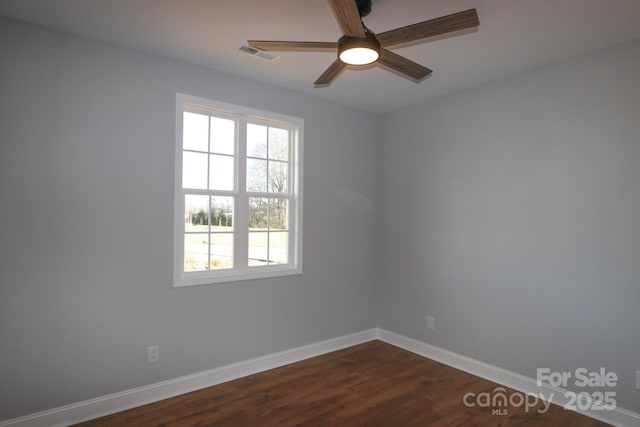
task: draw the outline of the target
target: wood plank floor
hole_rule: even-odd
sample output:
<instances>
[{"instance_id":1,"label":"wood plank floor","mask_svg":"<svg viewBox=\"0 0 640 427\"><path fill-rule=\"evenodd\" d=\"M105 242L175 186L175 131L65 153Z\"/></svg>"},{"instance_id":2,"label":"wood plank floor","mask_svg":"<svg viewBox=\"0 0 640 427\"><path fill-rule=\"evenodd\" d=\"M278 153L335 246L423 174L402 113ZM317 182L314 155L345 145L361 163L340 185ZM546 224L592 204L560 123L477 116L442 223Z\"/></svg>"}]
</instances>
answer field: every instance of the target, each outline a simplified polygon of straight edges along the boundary
<instances>
[{"instance_id":1,"label":"wood plank floor","mask_svg":"<svg viewBox=\"0 0 640 427\"><path fill-rule=\"evenodd\" d=\"M78 426L173 426L182 427L205 426L393 426L541 426L586 427L607 425L554 405L544 415L531 408L527 413L523 407L507 407L508 415L493 415L491 407L467 407L463 402L463 396L469 392L490 392L499 385L379 341L372 341L367 343L162 401L83 423Z\"/></svg>"}]
</instances>

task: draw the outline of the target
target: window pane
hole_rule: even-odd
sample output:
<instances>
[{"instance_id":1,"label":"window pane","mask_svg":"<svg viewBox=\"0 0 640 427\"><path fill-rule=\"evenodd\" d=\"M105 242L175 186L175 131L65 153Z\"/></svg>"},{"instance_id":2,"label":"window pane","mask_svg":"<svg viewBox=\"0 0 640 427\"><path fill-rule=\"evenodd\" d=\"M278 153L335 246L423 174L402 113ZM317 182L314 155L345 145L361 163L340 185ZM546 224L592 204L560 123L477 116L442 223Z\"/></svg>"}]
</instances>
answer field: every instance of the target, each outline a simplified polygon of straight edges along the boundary
<instances>
[{"instance_id":1,"label":"window pane","mask_svg":"<svg viewBox=\"0 0 640 427\"><path fill-rule=\"evenodd\" d=\"M203 154L190 152L183 152L183 188L203 189L207 189L207 154Z\"/></svg>"},{"instance_id":2,"label":"window pane","mask_svg":"<svg viewBox=\"0 0 640 427\"><path fill-rule=\"evenodd\" d=\"M267 160L247 159L247 165L246 163L247 173L246 181L247 185L247 191L252 192L267 192Z\"/></svg>"},{"instance_id":3,"label":"window pane","mask_svg":"<svg viewBox=\"0 0 640 427\"><path fill-rule=\"evenodd\" d=\"M211 232L229 232L233 231L232 221L233 222L233 197L218 197L211 197L211 206L210 210L211 220Z\"/></svg>"},{"instance_id":4,"label":"window pane","mask_svg":"<svg viewBox=\"0 0 640 427\"><path fill-rule=\"evenodd\" d=\"M270 126L269 131L268 153L270 159L273 159L285 161L288 159L288 137L289 133L286 129L272 128Z\"/></svg>"},{"instance_id":5,"label":"window pane","mask_svg":"<svg viewBox=\"0 0 640 427\"><path fill-rule=\"evenodd\" d=\"M232 191L234 188L234 158L229 156L211 155L210 158L210 167L209 188L212 190L225 190Z\"/></svg>"},{"instance_id":6,"label":"window pane","mask_svg":"<svg viewBox=\"0 0 640 427\"><path fill-rule=\"evenodd\" d=\"M235 122L231 120L214 117L211 117L211 143L210 152L233 155L234 154L235 140Z\"/></svg>"},{"instance_id":7,"label":"window pane","mask_svg":"<svg viewBox=\"0 0 640 427\"><path fill-rule=\"evenodd\" d=\"M207 234L184 234L184 272L195 271L201 271L209 269L208 251L209 235Z\"/></svg>"},{"instance_id":8,"label":"window pane","mask_svg":"<svg viewBox=\"0 0 640 427\"><path fill-rule=\"evenodd\" d=\"M270 264L288 264L288 232L269 232L269 258Z\"/></svg>"},{"instance_id":9,"label":"window pane","mask_svg":"<svg viewBox=\"0 0 640 427\"><path fill-rule=\"evenodd\" d=\"M233 268L233 234L227 233L212 233L211 236L210 252L211 266L211 270L230 268Z\"/></svg>"},{"instance_id":10,"label":"window pane","mask_svg":"<svg viewBox=\"0 0 640 427\"><path fill-rule=\"evenodd\" d=\"M289 190L287 189L288 183L288 163L284 162L276 161L268 161L268 184L269 192L276 193L285 193Z\"/></svg>"},{"instance_id":11,"label":"window pane","mask_svg":"<svg viewBox=\"0 0 640 427\"><path fill-rule=\"evenodd\" d=\"M255 230L262 229L266 230L268 226L268 199L264 198L249 198L249 216L248 214L249 223L248 225L250 230Z\"/></svg>"},{"instance_id":12,"label":"window pane","mask_svg":"<svg viewBox=\"0 0 640 427\"><path fill-rule=\"evenodd\" d=\"M208 116L189 112L184 112L183 117L183 149L194 150L206 152L208 151L208 133L209 129L208 124Z\"/></svg>"},{"instance_id":13,"label":"window pane","mask_svg":"<svg viewBox=\"0 0 640 427\"><path fill-rule=\"evenodd\" d=\"M286 230L288 229L287 225L288 201L285 199L270 198L268 204L269 202L269 230Z\"/></svg>"},{"instance_id":14,"label":"window pane","mask_svg":"<svg viewBox=\"0 0 640 427\"><path fill-rule=\"evenodd\" d=\"M259 125L251 124L247 124L247 155L251 157L255 157L266 158L267 150L267 127Z\"/></svg>"},{"instance_id":15,"label":"window pane","mask_svg":"<svg viewBox=\"0 0 640 427\"><path fill-rule=\"evenodd\" d=\"M253 266L268 265L268 232L249 232L249 242L248 265Z\"/></svg>"},{"instance_id":16,"label":"window pane","mask_svg":"<svg viewBox=\"0 0 640 427\"><path fill-rule=\"evenodd\" d=\"M185 232L209 232L209 196L193 195L185 195L185 207L184 211L185 215Z\"/></svg>"}]
</instances>

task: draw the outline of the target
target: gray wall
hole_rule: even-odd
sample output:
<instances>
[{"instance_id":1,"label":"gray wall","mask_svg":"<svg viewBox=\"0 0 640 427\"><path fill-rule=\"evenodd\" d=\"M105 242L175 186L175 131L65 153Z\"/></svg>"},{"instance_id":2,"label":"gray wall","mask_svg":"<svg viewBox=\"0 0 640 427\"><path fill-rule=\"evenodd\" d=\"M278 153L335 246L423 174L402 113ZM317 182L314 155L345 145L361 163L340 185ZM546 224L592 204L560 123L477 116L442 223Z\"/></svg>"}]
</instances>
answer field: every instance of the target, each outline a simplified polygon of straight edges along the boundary
<instances>
[{"instance_id":1,"label":"gray wall","mask_svg":"<svg viewBox=\"0 0 640 427\"><path fill-rule=\"evenodd\" d=\"M604 367L619 374L618 405L640 413L640 391L634 390L635 370L640 368L640 140L640 41L569 60L387 115L379 155L381 196L377 216L383 232L379 242L385 264L380 291L382 306L379 326L534 378L537 366L559 371ZM436 331L426 330L427 315L435 316Z\"/></svg>"},{"instance_id":2,"label":"gray wall","mask_svg":"<svg viewBox=\"0 0 640 427\"><path fill-rule=\"evenodd\" d=\"M373 300L373 211L357 209L340 200L337 191L344 188L369 197L373 194L375 121L373 116L317 99L172 60L44 30L0 18L0 204L0 420L196 372L373 327L376 323ZM305 118L304 237L304 273L299 276L177 289L172 288L172 235L175 97L177 91ZM160 344L160 363L146 364L147 345Z\"/></svg>"}]
</instances>

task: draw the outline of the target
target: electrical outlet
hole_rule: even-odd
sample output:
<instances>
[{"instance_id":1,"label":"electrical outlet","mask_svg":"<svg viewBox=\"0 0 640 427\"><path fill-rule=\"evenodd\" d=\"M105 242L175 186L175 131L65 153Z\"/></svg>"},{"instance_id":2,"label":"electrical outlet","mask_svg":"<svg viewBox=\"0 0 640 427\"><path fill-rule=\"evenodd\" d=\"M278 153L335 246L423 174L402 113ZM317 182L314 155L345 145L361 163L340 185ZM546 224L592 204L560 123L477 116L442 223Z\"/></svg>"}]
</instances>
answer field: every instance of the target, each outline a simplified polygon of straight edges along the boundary
<instances>
[{"instance_id":1,"label":"electrical outlet","mask_svg":"<svg viewBox=\"0 0 640 427\"><path fill-rule=\"evenodd\" d=\"M428 316L427 319L427 328L431 330L434 330L435 328L435 321L434 317L430 316Z\"/></svg>"},{"instance_id":2,"label":"electrical outlet","mask_svg":"<svg viewBox=\"0 0 640 427\"><path fill-rule=\"evenodd\" d=\"M159 348L158 344L153 346L149 346L148 349L148 363L153 363L158 361L159 359Z\"/></svg>"}]
</instances>

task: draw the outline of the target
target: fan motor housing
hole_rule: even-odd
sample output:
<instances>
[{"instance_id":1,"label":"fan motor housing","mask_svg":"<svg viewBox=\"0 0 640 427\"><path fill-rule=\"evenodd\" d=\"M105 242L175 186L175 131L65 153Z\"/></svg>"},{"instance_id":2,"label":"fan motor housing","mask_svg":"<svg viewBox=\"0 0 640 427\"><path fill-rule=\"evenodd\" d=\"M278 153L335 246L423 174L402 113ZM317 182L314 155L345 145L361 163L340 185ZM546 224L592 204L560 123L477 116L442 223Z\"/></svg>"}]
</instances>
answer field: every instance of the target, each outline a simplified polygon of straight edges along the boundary
<instances>
[{"instance_id":1,"label":"fan motor housing","mask_svg":"<svg viewBox=\"0 0 640 427\"><path fill-rule=\"evenodd\" d=\"M370 0L356 0L356 2L360 17L362 18L366 16L371 12L372 8L372 1Z\"/></svg>"}]
</instances>

